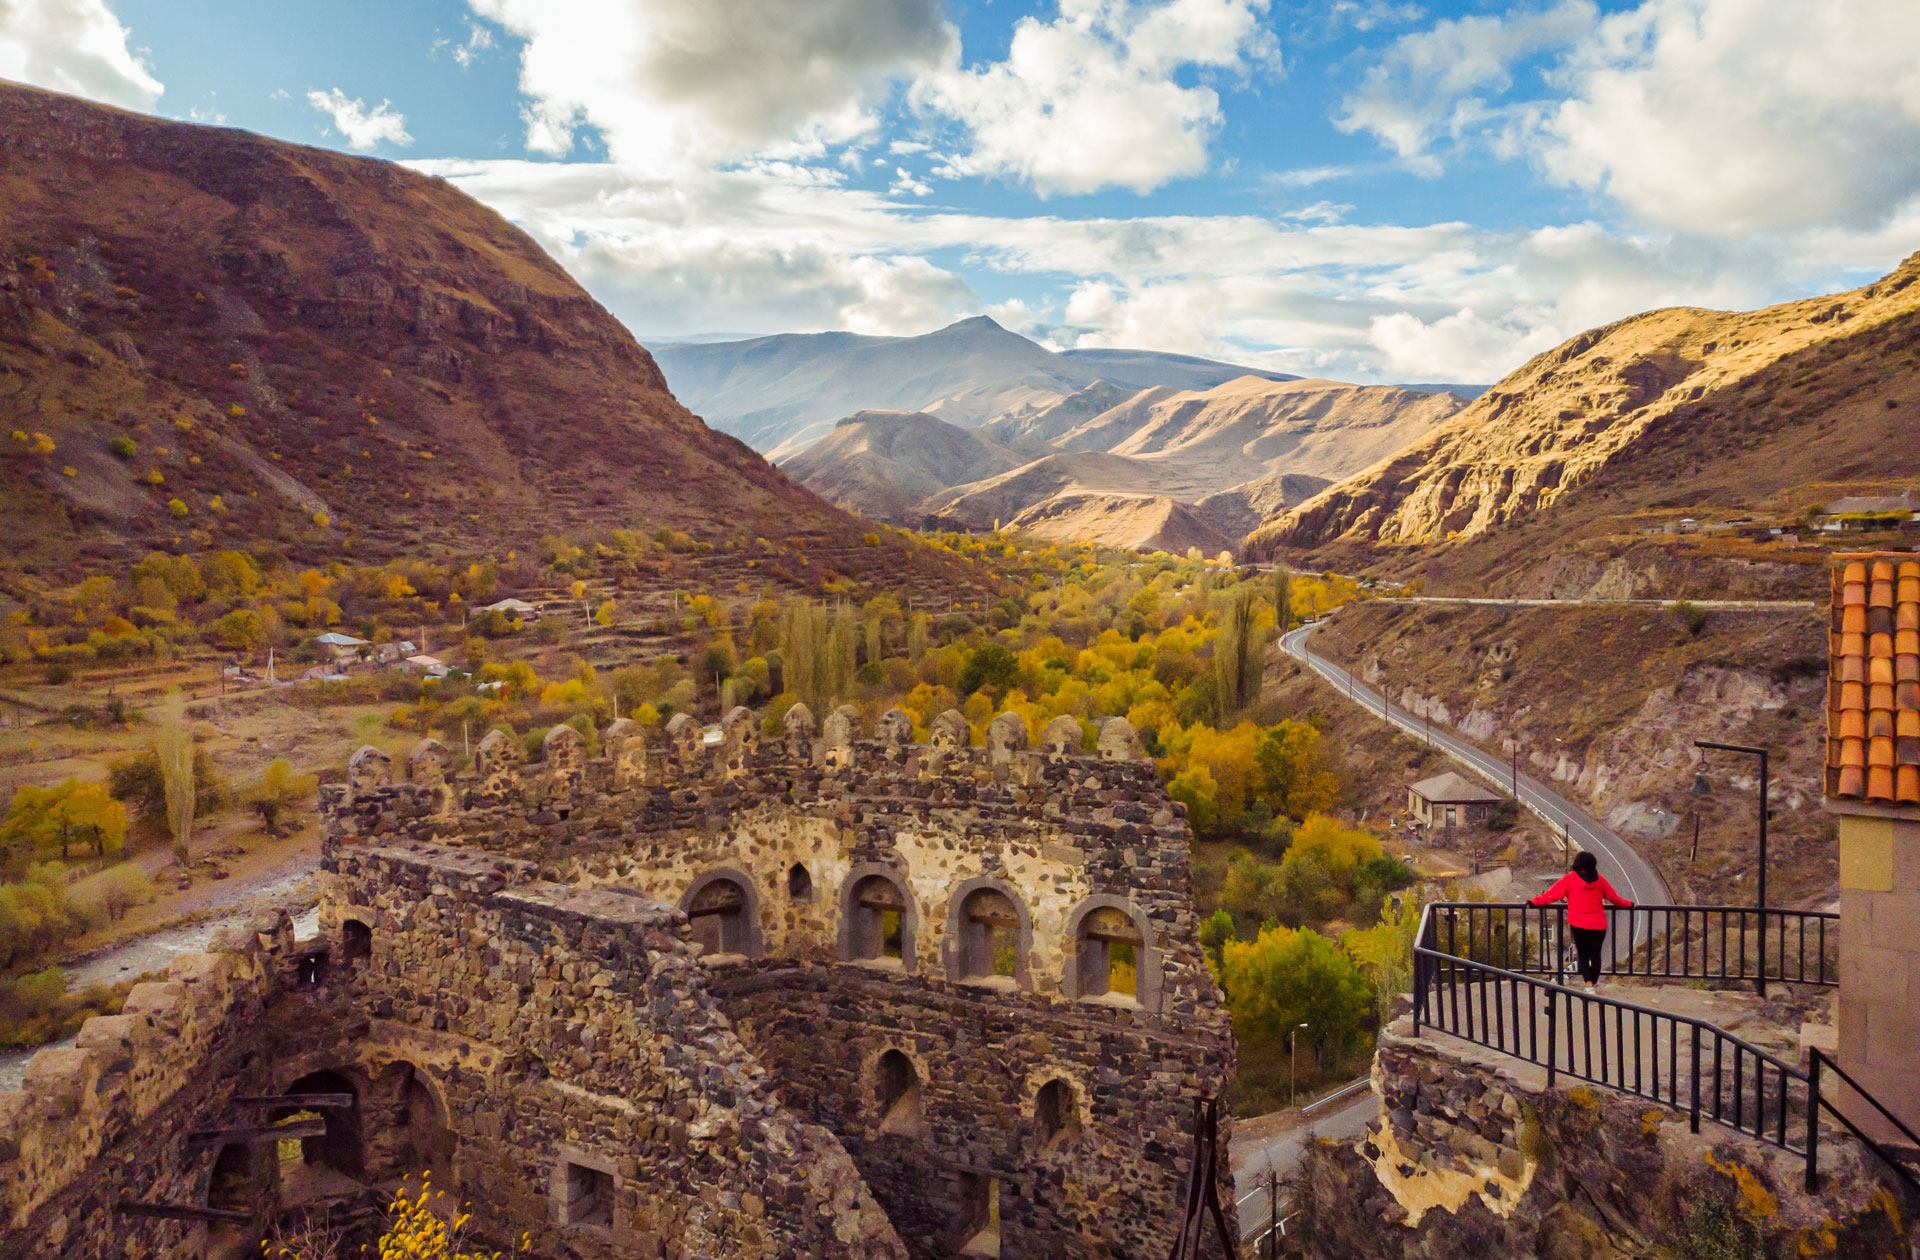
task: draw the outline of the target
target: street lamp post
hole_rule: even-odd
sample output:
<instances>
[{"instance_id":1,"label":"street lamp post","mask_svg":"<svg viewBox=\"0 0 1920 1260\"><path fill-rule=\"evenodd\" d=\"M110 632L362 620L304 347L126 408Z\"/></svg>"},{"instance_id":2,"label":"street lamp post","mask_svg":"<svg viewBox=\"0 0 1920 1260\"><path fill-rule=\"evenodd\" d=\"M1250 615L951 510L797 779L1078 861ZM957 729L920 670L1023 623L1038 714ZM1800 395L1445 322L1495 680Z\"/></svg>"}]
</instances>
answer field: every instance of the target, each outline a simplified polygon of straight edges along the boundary
<instances>
[{"instance_id":1,"label":"street lamp post","mask_svg":"<svg viewBox=\"0 0 1920 1260\"><path fill-rule=\"evenodd\" d=\"M1290 1051L1289 1102L1290 1107L1294 1105L1296 1100L1298 1031L1309 1027L1308 1022L1302 1022L1297 1025L1291 1040Z\"/></svg>"},{"instance_id":2,"label":"street lamp post","mask_svg":"<svg viewBox=\"0 0 1920 1260\"><path fill-rule=\"evenodd\" d=\"M1725 751L1757 756L1760 762L1758 833L1757 911L1758 915L1758 974L1755 981L1756 993L1765 997L1766 988L1767 868L1767 840L1769 805L1769 754L1765 748L1707 741L1695 741L1695 747L1700 749Z\"/></svg>"}]
</instances>

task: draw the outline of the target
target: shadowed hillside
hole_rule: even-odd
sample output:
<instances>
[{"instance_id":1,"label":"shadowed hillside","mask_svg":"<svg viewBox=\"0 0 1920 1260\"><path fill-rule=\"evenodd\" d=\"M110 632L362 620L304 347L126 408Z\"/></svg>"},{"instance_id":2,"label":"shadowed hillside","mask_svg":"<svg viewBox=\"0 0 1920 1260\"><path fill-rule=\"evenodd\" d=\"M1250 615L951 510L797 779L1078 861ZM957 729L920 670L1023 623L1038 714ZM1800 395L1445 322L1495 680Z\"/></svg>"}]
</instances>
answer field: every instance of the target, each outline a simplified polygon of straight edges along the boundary
<instances>
[{"instance_id":1,"label":"shadowed hillside","mask_svg":"<svg viewBox=\"0 0 1920 1260\"><path fill-rule=\"evenodd\" d=\"M857 537L856 523L783 477L740 442L711 431L672 398L648 353L523 233L451 186L391 164L277 142L242 132L161 121L23 87L0 83L0 406L9 418L3 517L16 556L29 561L136 553L152 546L267 545L310 556L418 554L425 546L508 546L587 526L671 527L709 537Z\"/></svg>"}]
</instances>

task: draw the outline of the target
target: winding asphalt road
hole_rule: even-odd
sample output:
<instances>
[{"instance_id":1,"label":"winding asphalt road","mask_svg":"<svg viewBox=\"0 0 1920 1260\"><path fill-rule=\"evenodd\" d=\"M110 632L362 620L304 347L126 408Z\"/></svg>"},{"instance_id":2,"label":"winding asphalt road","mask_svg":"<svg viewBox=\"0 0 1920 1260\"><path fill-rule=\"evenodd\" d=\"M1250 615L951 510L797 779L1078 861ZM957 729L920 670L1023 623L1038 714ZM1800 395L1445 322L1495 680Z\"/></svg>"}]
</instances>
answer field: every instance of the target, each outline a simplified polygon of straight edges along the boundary
<instances>
[{"instance_id":1,"label":"winding asphalt road","mask_svg":"<svg viewBox=\"0 0 1920 1260\"><path fill-rule=\"evenodd\" d=\"M1672 894L1657 872L1627 842L1558 793L1525 772L1518 775L1518 797L1526 808L1564 833L1582 849L1596 853L1608 878L1630 901L1652 905L1672 904ZM1312 652L1307 643L1317 625L1311 622L1281 637L1282 649L1320 675L1359 706L1417 738L1429 738L1429 729L1420 716L1387 702L1380 693L1339 666ZM1511 766L1443 728L1430 729L1431 744L1490 784L1506 789L1512 782ZM1631 940L1641 939L1648 929L1637 914ZM1630 941L1615 941L1616 949L1630 948Z\"/></svg>"},{"instance_id":2,"label":"winding asphalt road","mask_svg":"<svg viewBox=\"0 0 1920 1260\"><path fill-rule=\"evenodd\" d=\"M1267 1199L1266 1179L1269 1171L1277 1172L1283 1183L1298 1167L1310 1139L1355 1139L1362 1135L1381 1114L1381 1100L1367 1087L1350 1100L1301 1126L1260 1143L1243 1146L1237 1133L1232 1154L1238 1198L1238 1212L1243 1240L1261 1238L1270 1230L1272 1214ZM1290 1200L1282 1198L1278 1211L1283 1218L1289 1214Z\"/></svg>"}]
</instances>

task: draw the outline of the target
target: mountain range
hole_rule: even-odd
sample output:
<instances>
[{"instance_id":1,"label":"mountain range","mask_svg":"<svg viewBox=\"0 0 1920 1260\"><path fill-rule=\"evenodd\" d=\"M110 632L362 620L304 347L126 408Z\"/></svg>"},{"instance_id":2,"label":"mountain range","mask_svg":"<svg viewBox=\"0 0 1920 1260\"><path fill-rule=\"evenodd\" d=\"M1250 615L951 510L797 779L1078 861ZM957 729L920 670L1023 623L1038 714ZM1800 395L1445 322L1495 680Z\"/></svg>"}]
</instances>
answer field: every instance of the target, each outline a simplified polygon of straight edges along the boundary
<instances>
[{"instance_id":1,"label":"mountain range","mask_svg":"<svg viewBox=\"0 0 1920 1260\"><path fill-rule=\"evenodd\" d=\"M1204 390L1126 389L1102 380L1045 406L1026 406L968 430L925 412L859 412L839 422L824 438L784 462L783 470L840 507L896 523L984 530L1000 525L1142 549L1230 549L1266 516L1416 440L1465 405L1456 395L1322 381L1241 376Z\"/></svg>"},{"instance_id":2,"label":"mountain range","mask_svg":"<svg viewBox=\"0 0 1920 1260\"><path fill-rule=\"evenodd\" d=\"M1100 383L1104 405L1088 408L1087 397L1073 403L1085 420L1144 388L1202 392L1246 376L1277 382L1300 379L1286 374L1187 355L1128 349L1073 349L1055 352L980 315L915 337L880 337L840 332L776 335L731 342L683 342L656 346L655 355L676 397L719 430L738 436L780 464L822 438L839 420L859 411L884 410L924 413L964 428L993 422L1029 422ZM1478 386L1419 386L1415 392L1474 394Z\"/></svg>"},{"instance_id":3,"label":"mountain range","mask_svg":"<svg viewBox=\"0 0 1920 1260\"><path fill-rule=\"evenodd\" d=\"M1683 517L1709 524L1770 520L1792 524L1814 507L1864 486L1911 487L1920 468L1920 253L1882 279L1857 289L1741 313L1669 307L1588 331L1532 359L1423 438L1264 524L1247 540L1251 554L1346 566L1386 563L1448 579L1525 594L1672 593L1680 563L1669 550L1635 556L1641 540ZM1728 557L1714 584L1753 583L1769 556Z\"/></svg>"},{"instance_id":4,"label":"mountain range","mask_svg":"<svg viewBox=\"0 0 1920 1260\"><path fill-rule=\"evenodd\" d=\"M0 459L0 512L13 558L28 564L139 553L149 547L270 546L303 556L417 554L444 546L503 548L590 526L667 527L709 538L792 537L857 541L865 527L782 476L738 439L712 431L672 397L651 355L524 233L448 184L384 162L274 141L244 132L168 121L0 82L0 395L12 434Z\"/></svg>"}]
</instances>

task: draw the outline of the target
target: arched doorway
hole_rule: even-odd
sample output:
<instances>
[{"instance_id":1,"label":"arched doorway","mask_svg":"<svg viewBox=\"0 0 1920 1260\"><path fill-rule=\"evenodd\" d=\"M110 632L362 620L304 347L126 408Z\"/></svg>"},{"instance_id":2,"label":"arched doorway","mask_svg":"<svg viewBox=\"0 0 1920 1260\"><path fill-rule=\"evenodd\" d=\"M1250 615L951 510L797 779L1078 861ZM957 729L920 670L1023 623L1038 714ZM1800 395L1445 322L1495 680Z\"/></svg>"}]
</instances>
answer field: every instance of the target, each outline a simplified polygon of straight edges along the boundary
<instances>
[{"instance_id":1,"label":"arched doorway","mask_svg":"<svg viewBox=\"0 0 1920 1260\"><path fill-rule=\"evenodd\" d=\"M369 1101L369 1121L365 1138L367 1171L371 1179L382 1181L431 1173L436 1183L450 1188L455 1141L442 1100L430 1081L414 1064L403 1060L388 1065L375 1080Z\"/></svg>"},{"instance_id":2,"label":"arched doorway","mask_svg":"<svg viewBox=\"0 0 1920 1260\"><path fill-rule=\"evenodd\" d=\"M294 1205L361 1186L365 1171L361 1107L363 1092L353 1076L342 1070L322 1070L302 1076L284 1088L283 1095L348 1095L354 1100L349 1107L287 1106L274 1109L273 1119L318 1118L325 1122L325 1134L315 1137L282 1140L276 1143L283 1206Z\"/></svg>"}]
</instances>

